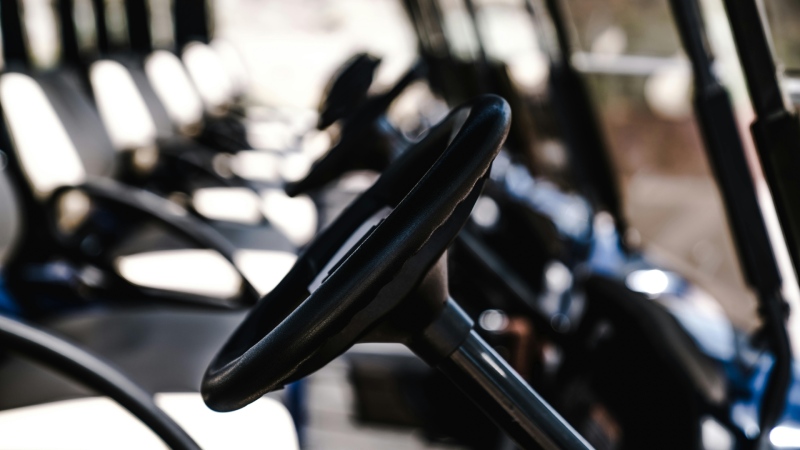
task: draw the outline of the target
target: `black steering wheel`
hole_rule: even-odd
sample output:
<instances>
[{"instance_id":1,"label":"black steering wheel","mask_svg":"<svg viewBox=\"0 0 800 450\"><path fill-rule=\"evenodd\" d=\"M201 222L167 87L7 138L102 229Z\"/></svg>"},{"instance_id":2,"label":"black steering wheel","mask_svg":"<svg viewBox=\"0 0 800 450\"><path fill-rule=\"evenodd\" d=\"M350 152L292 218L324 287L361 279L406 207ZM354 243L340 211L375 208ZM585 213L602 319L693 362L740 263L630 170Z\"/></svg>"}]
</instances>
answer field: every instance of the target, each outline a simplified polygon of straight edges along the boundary
<instances>
[{"instance_id":1,"label":"black steering wheel","mask_svg":"<svg viewBox=\"0 0 800 450\"><path fill-rule=\"evenodd\" d=\"M324 111L324 121L319 124L328 126L337 120L342 124L338 142L316 161L303 179L285 184L285 192L292 197L322 188L326 184L338 178L346 172L354 170L367 170L382 171L387 167L398 153L410 146L405 136L389 124L386 113L391 104L413 83L424 76L427 67L421 62L417 62L386 92L367 98L365 92L354 87L354 81L346 85L351 87L354 98L364 93L363 100L351 103L347 109L340 108L341 116L335 116L330 112L330 107ZM342 98L345 84L342 82L335 94ZM326 100L325 105L330 104L331 100Z\"/></svg>"},{"instance_id":2,"label":"black steering wheel","mask_svg":"<svg viewBox=\"0 0 800 450\"><path fill-rule=\"evenodd\" d=\"M355 112L367 99L369 89L373 81L376 70L382 60L366 53L358 53L349 59L341 66L330 80L323 92L322 100L319 109L319 119L316 127L320 130L327 128L337 121L347 117Z\"/></svg>"},{"instance_id":3,"label":"black steering wheel","mask_svg":"<svg viewBox=\"0 0 800 450\"><path fill-rule=\"evenodd\" d=\"M414 348L412 340L429 330L429 325L442 316L448 302L444 253L467 219L482 188L492 162L506 137L510 122L510 107L501 97L482 96L454 110L390 166L370 189L363 194L329 227L312 242L280 284L259 302L210 364L202 382L202 393L207 406L218 411L231 411L245 406L268 392L312 373L359 341L385 341L402 342ZM471 330L468 320L467 327L437 341L452 352ZM448 354L445 347L437 353Z\"/></svg>"}]
</instances>

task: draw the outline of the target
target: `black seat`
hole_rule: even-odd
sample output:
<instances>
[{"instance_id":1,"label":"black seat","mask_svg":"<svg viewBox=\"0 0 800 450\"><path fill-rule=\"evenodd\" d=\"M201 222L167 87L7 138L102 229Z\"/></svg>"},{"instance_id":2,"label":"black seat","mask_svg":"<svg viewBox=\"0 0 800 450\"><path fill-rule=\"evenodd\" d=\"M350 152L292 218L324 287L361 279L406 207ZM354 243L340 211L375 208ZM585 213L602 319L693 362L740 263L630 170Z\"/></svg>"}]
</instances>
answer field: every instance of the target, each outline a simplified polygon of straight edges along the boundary
<instances>
[{"instance_id":1,"label":"black seat","mask_svg":"<svg viewBox=\"0 0 800 450\"><path fill-rule=\"evenodd\" d=\"M111 362L149 392L198 392L203 372L216 351L243 318L243 313L237 312L226 313L180 309L140 309L95 310L44 322L43 325ZM6 357L0 364L0 410L83 397L94 395L92 391L26 360Z\"/></svg>"}]
</instances>

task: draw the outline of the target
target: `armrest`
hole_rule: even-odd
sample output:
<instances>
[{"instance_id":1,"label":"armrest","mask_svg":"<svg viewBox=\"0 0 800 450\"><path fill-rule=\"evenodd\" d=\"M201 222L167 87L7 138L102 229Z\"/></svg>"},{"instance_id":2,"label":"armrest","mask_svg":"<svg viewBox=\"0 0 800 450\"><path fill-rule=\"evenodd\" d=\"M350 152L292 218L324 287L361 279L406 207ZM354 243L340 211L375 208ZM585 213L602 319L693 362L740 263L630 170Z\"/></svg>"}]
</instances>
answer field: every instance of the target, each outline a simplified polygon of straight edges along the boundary
<instances>
[{"instance_id":1,"label":"armrest","mask_svg":"<svg viewBox=\"0 0 800 450\"><path fill-rule=\"evenodd\" d=\"M57 190L51 198L56 200L61 193L71 189L78 189L83 192L95 202L107 208L124 214L132 220L152 220L183 237L199 247L214 250L231 263L243 281L242 303L252 306L261 296L240 269L236 265L234 257L236 249L232 244L214 229L192 216L185 210L179 206L150 192L124 185L109 179L92 179L75 188L65 187Z\"/></svg>"},{"instance_id":2,"label":"armrest","mask_svg":"<svg viewBox=\"0 0 800 450\"><path fill-rule=\"evenodd\" d=\"M151 395L119 371L94 355L55 335L33 326L6 316L0 315L0 345L3 349L46 366L99 393L109 397L128 410L161 438L170 448L181 449L200 449L188 434L155 404Z\"/></svg>"}]
</instances>

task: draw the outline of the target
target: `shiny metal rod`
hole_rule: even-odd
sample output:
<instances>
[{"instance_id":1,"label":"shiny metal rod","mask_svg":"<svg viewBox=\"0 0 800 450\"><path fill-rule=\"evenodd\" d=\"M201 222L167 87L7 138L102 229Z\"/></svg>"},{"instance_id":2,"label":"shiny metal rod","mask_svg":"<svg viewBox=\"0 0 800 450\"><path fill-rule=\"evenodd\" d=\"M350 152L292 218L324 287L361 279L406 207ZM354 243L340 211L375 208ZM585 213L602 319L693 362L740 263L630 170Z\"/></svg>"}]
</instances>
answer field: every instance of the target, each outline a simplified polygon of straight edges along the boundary
<instances>
[{"instance_id":1,"label":"shiny metal rod","mask_svg":"<svg viewBox=\"0 0 800 450\"><path fill-rule=\"evenodd\" d=\"M462 344L446 359L436 366L462 390L499 426L524 449L592 449L591 445L586 441L540 396L472 329Z\"/></svg>"}]
</instances>

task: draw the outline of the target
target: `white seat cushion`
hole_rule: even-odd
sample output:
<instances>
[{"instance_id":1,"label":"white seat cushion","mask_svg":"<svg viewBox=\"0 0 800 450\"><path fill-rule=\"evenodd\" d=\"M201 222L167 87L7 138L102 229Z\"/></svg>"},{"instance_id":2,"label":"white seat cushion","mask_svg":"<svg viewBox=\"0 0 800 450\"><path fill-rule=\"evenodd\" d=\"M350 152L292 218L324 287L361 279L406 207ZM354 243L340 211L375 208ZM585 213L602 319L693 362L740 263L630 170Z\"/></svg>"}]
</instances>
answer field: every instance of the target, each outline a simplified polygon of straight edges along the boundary
<instances>
[{"instance_id":1,"label":"white seat cushion","mask_svg":"<svg viewBox=\"0 0 800 450\"><path fill-rule=\"evenodd\" d=\"M148 57L145 63L145 70L149 80L173 123L181 129L189 129L199 126L203 120L203 104L199 94L195 91L191 81L179 58L172 53L164 50L157 50Z\"/></svg>"},{"instance_id":2,"label":"white seat cushion","mask_svg":"<svg viewBox=\"0 0 800 450\"><path fill-rule=\"evenodd\" d=\"M276 120L270 121L263 121L248 119L243 121L246 127L246 134L248 142L256 148L263 150L283 151L291 149L298 137L289 123Z\"/></svg>"},{"instance_id":3,"label":"white seat cushion","mask_svg":"<svg viewBox=\"0 0 800 450\"><path fill-rule=\"evenodd\" d=\"M281 172L280 172L283 156L276 152L252 150L242 150L230 156L231 160L230 163L232 172L240 177L250 180L256 181L277 183L281 181Z\"/></svg>"},{"instance_id":4,"label":"white seat cushion","mask_svg":"<svg viewBox=\"0 0 800 450\"><path fill-rule=\"evenodd\" d=\"M232 298L238 294L241 286L241 279L231 264L215 251L204 249L177 249L133 254L119 257L116 262L117 272L130 282L140 286L188 293L224 299ZM253 285L262 295L272 290L291 268L296 259L296 255L281 251L259 250L239 250L234 256L235 263Z\"/></svg>"},{"instance_id":5,"label":"white seat cushion","mask_svg":"<svg viewBox=\"0 0 800 450\"><path fill-rule=\"evenodd\" d=\"M246 94L250 83L248 71L235 45L231 42L225 39L215 38L210 45L212 49L216 52L222 62L224 63L224 67L230 78L233 86L233 93L237 96Z\"/></svg>"},{"instance_id":6,"label":"white seat cushion","mask_svg":"<svg viewBox=\"0 0 800 450\"><path fill-rule=\"evenodd\" d=\"M264 217L260 205L261 199L256 193L247 188L223 187L199 188L192 193L192 203L196 211L203 216L210 219L248 224L258 224Z\"/></svg>"},{"instance_id":7,"label":"white seat cushion","mask_svg":"<svg viewBox=\"0 0 800 450\"><path fill-rule=\"evenodd\" d=\"M162 449L167 448L157 436L126 410L106 397L92 397L44 404L0 412L0 449L35 450L150 449ZM216 413L206 407L198 393L163 393L156 395L156 403L169 415L204 449L299 449L298 442L292 419L285 407L274 399L262 398L245 408L231 413Z\"/></svg>"},{"instance_id":8,"label":"white seat cushion","mask_svg":"<svg viewBox=\"0 0 800 450\"><path fill-rule=\"evenodd\" d=\"M235 87L229 75L225 70L223 61L215 51L208 45L198 42L191 42L184 47L182 60L205 106L206 110L212 114L223 114L232 103L235 95Z\"/></svg>"},{"instance_id":9,"label":"white seat cushion","mask_svg":"<svg viewBox=\"0 0 800 450\"><path fill-rule=\"evenodd\" d=\"M285 276L293 266L298 257L294 254L281 251L255 250L246 249L237 251L234 257L237 266L261 295L264 295L272 290Z\"/></svg>"},{"instance_id":10,"label":"white seat cushion","mask_svg":"<svg viewBox=\"0 0 800 450\"><path fill-rule=\"evenodd\" d=\"M316 234L318 223L317 209L313 201L307 196L303 195L291 198L281 189L273 188L260 190L260 196L246 188L216 187L198 189L193 194L192 200L195 210L204 217L215 220L235 222L246 224L257 224L264 216L295 245L300 246L305 245Z\"/></svg>"},{"instance_id":11,"label":"white seat cushion","mask_svg":"<svg viewBox=\"0 0 800 450\"><path fill-rule=\"evenodd\" d=\"M86 174L81 159L58 116L39 84L32 77L19 73L8 73L0 77L0 99L3 105L4 118L7 126L23 171L37 196L44 199L56 188L67 185L78 185L85 181Z\"/></svg>"},{"instance_id":12,"label":"white seat cushion","mask_svg":"<svg viewBox=\"0 0 800 450\"><path fill-rule=\"evenodd\" d=\"M263 213L272 224L286 235L296 246L306 245L316 233L318 225L318 218L316 206L310 198L304 195L291 198L281 189L265 189L261 191Z\"/></svg>"}]
</instances>

